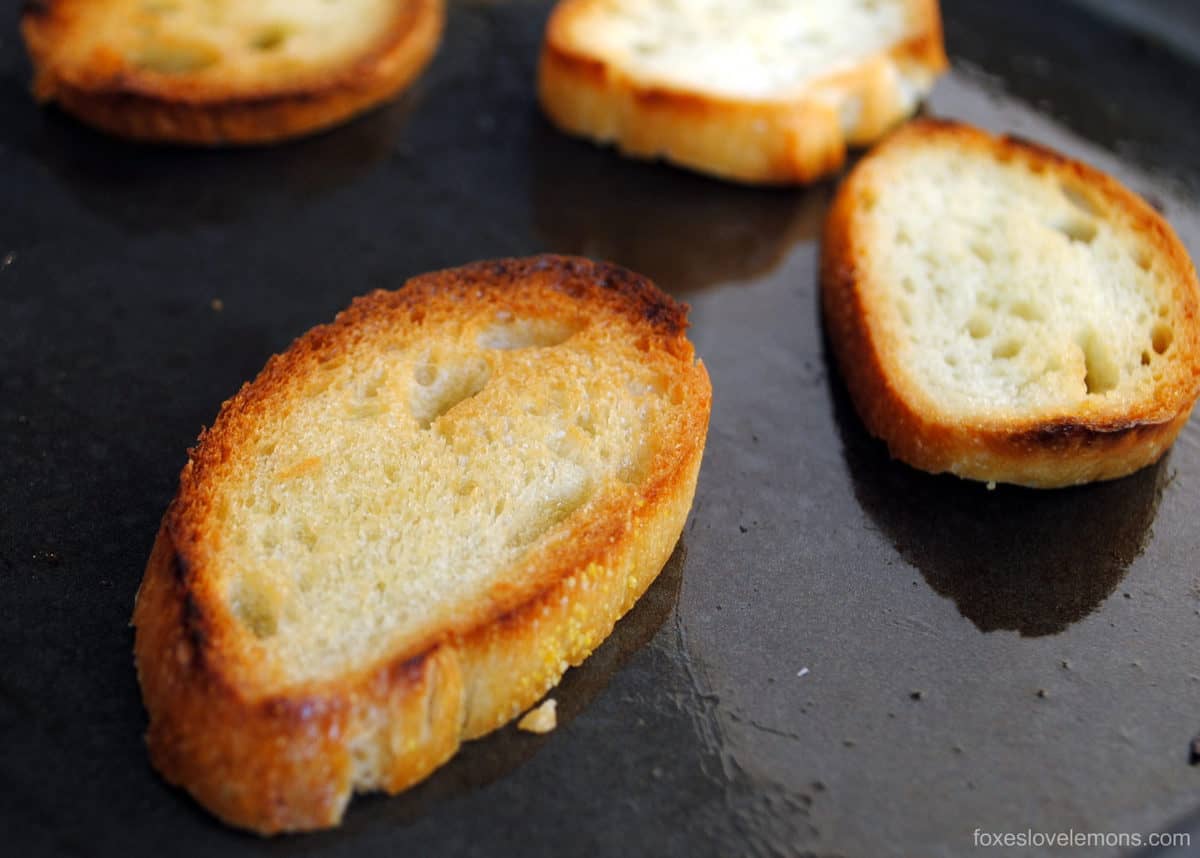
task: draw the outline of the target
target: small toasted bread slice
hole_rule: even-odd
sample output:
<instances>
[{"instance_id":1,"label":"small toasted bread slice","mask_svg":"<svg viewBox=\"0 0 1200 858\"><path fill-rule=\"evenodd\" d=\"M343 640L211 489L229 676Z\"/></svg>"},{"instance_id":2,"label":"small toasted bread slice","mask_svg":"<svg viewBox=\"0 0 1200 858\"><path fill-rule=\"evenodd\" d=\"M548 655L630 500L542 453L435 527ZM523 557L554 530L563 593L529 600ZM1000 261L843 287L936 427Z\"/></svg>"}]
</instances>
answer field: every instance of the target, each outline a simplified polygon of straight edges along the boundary
<instances>
[{"instance_id":1,"label":"small toasted bread slice","mask_svg":"<svg viewBox=\"0 0 1200 858\"><path fill-rule=\"evenodd\" d=\"M1139 197L1099 171L1033 144L949 122L922 120L906 126L860 162L839 190L825 228L822 256L823 303L830 339L858 411L871 433L887 442L892 455L918 468L985 481L1056 487L1123 476L1159 459L1186 422L1200 391L1200 286L1185 249L1166 221Z\"/></svg>"},{"instance_id":2,"label":"small toasted bread slice","mask_svg":"<svg viewBox=\"0 0 1200 858\"><path fill-rule=\"evenodd\" d=\"M482 263L418 277L397 292L377 292L356 301L331 324L308 331L228 402L190 454L150 558L134 611L136 665L149 717L148 745L153 765L225 821L264 833L334 826L353 791L399 791L427 776L460 746L520 715L599 644L659 573L680 535L695 489L712 401L708 377L685 336L686 310L642 277L612 266L560 256Z\"/></svg>"},{"instance_id":3,"label":"small toasted bread slice","mask_svg":"<svg viewBox=\"0 0 1200 858\"><path fill-rule=\"evenodd\" d=\"M716 176L745 183L790 184L809 182L837 170L845 160L847 145L867 145L912 113L946 63L937 0L863 0L829 3L818 0L751 0L737 4L716 0L562 0L549 18L540 62L539 93L546 116L564 131L603 143L614 143L624 155L661 159Z\"/></svg>"},{"instance_id":4,"label":"small toasted bread slice","mask_svg":"<svg viewBox=\"0 0 1200 858\"><path fill-rule=\"evenodd\" d=\"M55 101L66 111L103 131L138 140L210 145L268 143L302 135L343 121L394 96L422 70L435 51L443 25L443 0L270 0L261 3L232 0L30 0L20 24L35 71L34 94L41 101Z\"/></svg>"}]
</instances>

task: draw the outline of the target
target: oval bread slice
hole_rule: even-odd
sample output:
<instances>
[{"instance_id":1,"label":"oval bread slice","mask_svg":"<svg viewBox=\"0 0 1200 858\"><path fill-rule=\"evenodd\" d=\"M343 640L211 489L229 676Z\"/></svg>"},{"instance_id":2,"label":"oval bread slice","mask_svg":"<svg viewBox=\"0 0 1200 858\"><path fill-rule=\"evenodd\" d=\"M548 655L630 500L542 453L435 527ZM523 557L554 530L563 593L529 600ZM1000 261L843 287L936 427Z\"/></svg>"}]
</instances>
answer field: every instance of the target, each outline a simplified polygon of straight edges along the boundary
<instances>
[{"instance_id":1,"label":"oval bread slice","mask_svg":"<svg viewBox=\"0 0 1200 858\"><path fill-rule=\"evenodd\" d=\"M822 254L823 303L830 339L857 410L871 433L886 441L893 456L923 470L1034 487L1056 487L1123 476L1161 458L1185 423L1200 392L1200 286L1186 250L1163 217L1108 175L1034 144L950 122L922 120L907 125L860 162L839 190L826 224Z\"/></svg>"},{"instance_id":2,"label":"oval bread slice","mask_svg":"<svg viewBox=\"0 0 1200 858\"><path fill-rule=\"evenodd\" d=\"M659 573L679 537L693 498L712 402L708 376L685 336L686 310L643 278L620 268L562 256L482 263L417 277L400 290L361 297L332 323L307 332L231 399L191 452L146 569L134 612L136 663L150 722L147 738L153 765L225 821L264 833L334 826L354 791L399 791L429 775L466 740L484 735L519 715L595 648Z\"/></svg>"},{"instance_id":3,"label":"oval bread slice","mask_svg":"<svg viewBox=\"0 0 1200 858\"><path fill-rule=\"evenodd\" d=\"M540 63L539 90L542 106L550 120L568 133L615 145L624 155L659 159L726 179L755 184L791 184L809 182L840 169L849 145L868 145L910 114L946 65L937 0L849 0L832 4L823 0L750 0L741 4L714 0L561 0L548 21Z\"/></svg>"},{"instance_id":4,"label":"oval bread slice","mask_svg":"<svg viewBox=\"0 0 1200 858\"><path fill-rule=\"evenodd\" d=\"M436 50L444 19L443 0L268 0L259 3L234 0L31 0L22 16L21 29L35 70L34 93L40 101L54 101L74 116L107 132L131 139L205 145L267 143L298 136L339 123L394 96L424 68Z\"/></svg>"}]
</instances>

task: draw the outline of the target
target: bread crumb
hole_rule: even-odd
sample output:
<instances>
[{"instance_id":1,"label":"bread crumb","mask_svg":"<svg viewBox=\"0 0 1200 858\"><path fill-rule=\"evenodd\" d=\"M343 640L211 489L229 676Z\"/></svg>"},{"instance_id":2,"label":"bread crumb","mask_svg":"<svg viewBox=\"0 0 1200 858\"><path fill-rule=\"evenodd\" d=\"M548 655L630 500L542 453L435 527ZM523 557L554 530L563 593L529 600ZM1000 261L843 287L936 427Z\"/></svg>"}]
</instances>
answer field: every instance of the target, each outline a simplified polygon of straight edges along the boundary
<instances>
[{"instance_id":1,"label":"bread crumb","mask_svg":"<svg viewBox=\"0 0 1200 858\"><path fill-rule=\"evenodd\" d=\"M8 252L3 258L2 262L0 262L0 269L6 268L12 265L16 257L16 252Z\"/></svg>"},{"instance_id":2,"label":"bread crumb","mask_svg":"<svg viewBox=\"0 0 1200 858\"><path fill-rule=\"evenodd\" d=\"M988 491L994 491L997 487L997 483L994 481L988 481L986 487Z\"/></svg>"},{"instance_id":3,"label":"bread crumb","mask_svg":"<svg viewBox=\"0 0 1200 858\"><path fill-rule=\"evenodd\" d=\"M538 734L545 734L555 729L557 725L556 709L557 705L556 700L552 698L548 698L540 705L526 713L520 720L517 725L519 729Z\"/></svg>"},{"instance_id":4,"label":"bread crumb","mask_svg":"<svg viewBox=\"0 0 1200 858\"><path fill-rule=\"evenodd\" d=\"M224 305L222 300L218 298L214 298L210 303L210 306L213 311L218 312L222 311L224 309Z\"/></svg>"}]
</instances>

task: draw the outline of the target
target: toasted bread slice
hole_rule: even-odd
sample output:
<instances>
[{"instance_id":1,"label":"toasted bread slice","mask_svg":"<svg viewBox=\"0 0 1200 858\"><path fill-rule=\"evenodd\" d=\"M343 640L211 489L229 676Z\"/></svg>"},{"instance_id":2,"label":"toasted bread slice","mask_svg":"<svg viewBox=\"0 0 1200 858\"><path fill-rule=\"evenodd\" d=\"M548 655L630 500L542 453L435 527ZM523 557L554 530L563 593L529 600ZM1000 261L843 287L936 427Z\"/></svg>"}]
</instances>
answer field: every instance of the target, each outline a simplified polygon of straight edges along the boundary
<instances>
[{"instance_id":1,"label":"toasted bread slice","mask_svg":"<svg viewBox=\"0 0 1200 858\"><path fill-rule=\"evenodd\" d=\"M266 833L335 825L353 791L399 791L420 780L453 755L462 740L482 736L520 714L595 648L658 574L678 539L693 497L712 401L708 377L685 336L686 310L639 276L615 267L563 256L482 263L418 277L397 292L377 292L357 300L331 324L308 331L226 404L190 454L150 558L134 611L138 674L149 715L148 745L154 766L227 822Z\"/></svg>"},{"instance_id":2,"label":"toasted bread slice","mask_svg":"<svg viewBox=\"0 0 1200 858\"><path fill-rule=\"evenodd\" d=\"M807 183L841 168L849 145L869 144L910 114L946 65L937 0L862 0L837 4L810 0L752 0L737 5L715 0L562 0L549 18L540 62L539 91L545 114L565 132L616 145L625 155L665 160L726 179L757 184Z\"/></svg>"},{"instance_id":3,"label":"toasted bread slice","mask_svg":"<svg viewBox=\"0 0 1200 858\"><path fill-rule=\"evenodd\" d=\"M267 143L301 135L339 123L392 97L423 69L435 51L443 25L443 0L282 0L243 3L236 0L30 0L20 23L35 71L34 92L38 100L53 101L82 120L107 132L131 139L207 145Z\"/></svg>"},{"instance_id":4,"label":"toasted bread slice","mask_svg":"<svg viewBox=\"0 0 1200 858\"><path fill-rule=\"evenodd\" d=\"M893 456L919 468L985 481L1049 488L1120 477L1159 459L1183 427L1200 392L1200 286L1185 249L1166 221L1139 197L1095 169L1014 137L996 137L957 123L922 120L906 126L859 163L839 190L825 228L822 264L823 303L830 338L855 405L870 432L886 441Z\"/></svg>"}]
</instances>

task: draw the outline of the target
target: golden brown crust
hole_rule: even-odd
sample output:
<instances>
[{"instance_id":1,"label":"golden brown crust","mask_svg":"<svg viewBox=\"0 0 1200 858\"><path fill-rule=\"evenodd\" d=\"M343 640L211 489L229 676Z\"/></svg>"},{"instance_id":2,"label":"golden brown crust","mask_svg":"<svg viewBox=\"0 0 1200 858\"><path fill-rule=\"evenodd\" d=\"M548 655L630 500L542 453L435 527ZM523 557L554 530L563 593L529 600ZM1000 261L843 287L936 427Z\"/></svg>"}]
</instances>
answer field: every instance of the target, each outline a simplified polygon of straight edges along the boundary
<instances>
[{"instance_id":1,"label":"golden brown crust","mask_svg":"<svg viewBox=\"0 0 1200 858\"><path fill-rule=\"evenodd\" d=\"M593 0L564 0L555 7L548 22L539 67L539 100L548 118L564 132L615 145L624 154L641 158L658 158L722 178L750 184L785 185L808 183L837 171L845 161L848 146L871 143L909 115L916 106L901 96L899 79L909 74L929 82L947 67L937 0L913 0L910 37L844 71L813 82L799 99L786 101L744 101L642 83L610 64L581 52L566 35L569 18ZM856 100L862 105L857 122L844 128L841 114L844 103Z\"/></svg>"},{"instance_id":2,"label":"golden brown crust","mask_svg":"<svg viewBox=\"0 0 1200 858\"><path fill-rule=\"evenodd\" d=\"M267 833L336 825L355 786L398 791L424 778L454 753L461 741L483 735L517 716L595 648L654 579L672 550L691 506L707 429L712 389L685 336L686 310L639 277L616 267L561 256L484 263L418 277L397 292L377 292L356 301L331 324L315 328L270 362L258 378L225 403L217 420L192 451L148 564L134 612L136 663L150 722L147 738L153 765L227 822ZM212 483L273 396L316 364L397 325L415 325L464 301L481 302L548 317L570 306L593 317L622 317L647 338L648 358L669 361L689 405L677 438L652 460L632 508L607 507L589 516L565 541L538 558L530 587L503 587L433 637L333 680L265 692L250 682L225 639L230 633L214 610L204 566ZM378 770L364 770L365 759L382 760Z\"/></svg>"},{"instance_id":3,"label":"golden brown crust","mask_svg":"<svg viewBox=\"0 0 1200 858\"><path fill-rule=\"evenodd\" d=\"M56 51L66 30L74 25L73 0L35 0L26 4L20 26L34 69L34 93L39 101L54 101L78 119L109 133L132 140L201 145L266 144L300 136L339 124L395 96L423 70L436 51L444 24L444 0L401 0L394 21L375 46L352 63L296 86L258 85L199 86L186 75L168 76L144 73L114 51L97 58L94 65L82 69L62 63Z\"/></svg>"},{"instance_id":4,"label":"golden brown crust","mask_svg":"<svg viewBox=\"0 0 1200 858\"><path fill-rule=\"evenodd\" d=\"M1200 392L1200 286L1187 252L1169 225L1152 207L1112 178L1084 164L1016 137L997 137L956 122L923 118L901 129L863 160L842 184L827 219L822 246L821 275L824 315L833 350L858 412L871 433L887 443L892 456L929 472L950 472L968 478L1048 488L1121 477L1160 459L1183 427ZM861 201L872 159L886 157L893 148L933 144L980 150L1001 161L1019 159L1078 182L1104 200L1107 209L1121 212L1174 274L1173 302L1178 314L1177 349L1170 374L1157 386L1155 396L1131 407L1098 408L1084 415L1068 413L1041 419L982 416L968 420L951 418L896 370L898 360L864 282L871 249L865 245L856 220L863 215Z\"/></svg>"}]
</instances>

